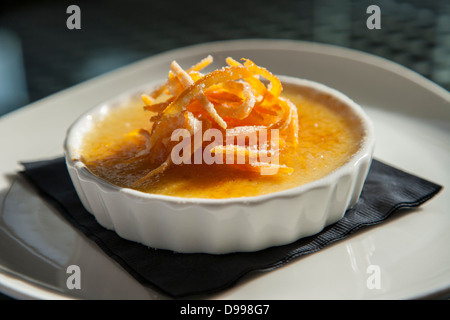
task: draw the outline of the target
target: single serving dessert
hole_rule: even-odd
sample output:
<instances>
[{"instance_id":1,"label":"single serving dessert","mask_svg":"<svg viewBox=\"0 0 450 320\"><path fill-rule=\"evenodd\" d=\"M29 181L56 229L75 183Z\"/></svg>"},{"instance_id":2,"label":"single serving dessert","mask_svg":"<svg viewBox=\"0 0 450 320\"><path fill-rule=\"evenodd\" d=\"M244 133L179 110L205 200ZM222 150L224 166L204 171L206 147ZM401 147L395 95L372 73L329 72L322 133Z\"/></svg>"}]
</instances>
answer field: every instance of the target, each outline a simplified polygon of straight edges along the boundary
<instances>
[{"instance_id":1,"label":"single serving dessert","mask_svg":"<svg viewBox=\"0 0 450 320\"><path fill-rule=\"evenodd\" d=\"M171 63L167 81L153 90L129 101L112 111L95 125L85 137L80 153L83 161L93 174L119 187L131 188L148 193L191 198L224 198L256 196L293 188L324 177L344 164L360 148L362 129L349 112L308 95L289 83L283 84L279 78L266 69L247 59L238 62L230 57L225 60L228 66L206 73L201 72L212 62L213 58L209 56L185 71L175 60Z\"/></svg>"}]
</instances>

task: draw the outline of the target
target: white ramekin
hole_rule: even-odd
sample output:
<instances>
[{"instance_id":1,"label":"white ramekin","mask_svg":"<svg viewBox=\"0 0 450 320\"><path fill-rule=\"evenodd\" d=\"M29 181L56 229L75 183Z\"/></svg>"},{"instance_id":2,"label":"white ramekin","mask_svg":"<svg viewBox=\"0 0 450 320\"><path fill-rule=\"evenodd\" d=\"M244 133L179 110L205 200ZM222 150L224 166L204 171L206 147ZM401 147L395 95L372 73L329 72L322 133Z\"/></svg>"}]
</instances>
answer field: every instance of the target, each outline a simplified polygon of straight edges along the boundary
<instances>
[{"instance_id":1,"label":"white ramekin","mask_svg":"<svg viewBox=\"0 0 450 320\"><path fill-rule=\"evenodd\" d=\"M150 247L185 253L203 253L218 254L254 251L290 243L304 237L318 233L325 227L336 222L343 217L345 211L356 203L359 197L371 163L375 140L372 123L361 107L343 93L319 83L302 79L280 76L283 84L294 85L305 95L348 110L360 125L363 133L360 148L347 163L322 179L291 189L260 196L222 199L208 199L186 198L149 194L126 188L117 187L91 173L80 159L79 149L83 140L84 134L92 128L93 123L128 99L142 90L126 93L94 108L76 120L68 130L64 145L66 161L69 173L80 199L85 207L97 220L104 227L115 231L120 237L144 244Z\"/></svg>"}]
</instances>

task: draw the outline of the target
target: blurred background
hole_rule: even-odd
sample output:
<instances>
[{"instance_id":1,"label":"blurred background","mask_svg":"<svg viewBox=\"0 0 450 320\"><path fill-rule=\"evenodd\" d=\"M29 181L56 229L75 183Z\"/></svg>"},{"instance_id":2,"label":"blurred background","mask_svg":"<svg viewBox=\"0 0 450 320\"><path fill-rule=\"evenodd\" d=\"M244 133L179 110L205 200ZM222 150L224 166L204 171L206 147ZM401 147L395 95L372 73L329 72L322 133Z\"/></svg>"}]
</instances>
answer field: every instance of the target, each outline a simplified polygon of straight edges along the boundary
<instances>
[{"instance_id":1,"label":"blurred background","mask_svg":"<svg viewBox=\"0 0 450 320\"><path fill-rule=\"evenodd\" d=\"M19 1L3 0L0 5L0 116L56 92L120 67L161 52L179 47L211 41L248 38L274 38L304 40L332 44L355 49L381 56L406 66L445 88L450 90L450 0L301 0L255 1L244 0L212 1L154 1L150 0L68 1ZM81 11L81 29L69 30L65 24L70 15L66 13L67 7L73 4L78 5ZM378 5L381 10L381 29L368 30L366 20L371 15L365 12L370 5Z\"/></svg>"}]
</instances>

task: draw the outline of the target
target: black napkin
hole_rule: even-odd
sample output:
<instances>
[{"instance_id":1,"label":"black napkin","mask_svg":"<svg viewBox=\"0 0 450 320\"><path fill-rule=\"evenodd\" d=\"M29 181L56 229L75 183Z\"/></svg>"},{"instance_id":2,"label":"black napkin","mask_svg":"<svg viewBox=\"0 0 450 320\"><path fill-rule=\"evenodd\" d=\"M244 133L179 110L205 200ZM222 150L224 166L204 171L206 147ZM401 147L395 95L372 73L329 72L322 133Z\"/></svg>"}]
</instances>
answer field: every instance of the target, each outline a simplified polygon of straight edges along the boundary
<instances>
[{"instance_id":1,"label":"black napkin","mask_svg":"<svg viewBox=\"0 0 450 320\"><path fill-rule=\"evenodd\" d=\"M121 238L114 232L106 229L99 225L93 216L84 209L74 189L66 168L64 157L50 160L23 163L25 170L20 173L32 183L44 198L56 207L63 216L141 283L174 298L180 298L213 293L228 288L250 272L271 270L279 267L300 256L315 252L330 244L343 239L360 228L380 223L387 219L398 209L416 207L427 201L440 191L441 186L387 165L377 160L373 161L359 201L352 209L348 210L343 218L316 235L308 237L287 245L270 248L256 252L219 255L205 254L184 254L150 248Z\"/></svg>"}]
</instances>

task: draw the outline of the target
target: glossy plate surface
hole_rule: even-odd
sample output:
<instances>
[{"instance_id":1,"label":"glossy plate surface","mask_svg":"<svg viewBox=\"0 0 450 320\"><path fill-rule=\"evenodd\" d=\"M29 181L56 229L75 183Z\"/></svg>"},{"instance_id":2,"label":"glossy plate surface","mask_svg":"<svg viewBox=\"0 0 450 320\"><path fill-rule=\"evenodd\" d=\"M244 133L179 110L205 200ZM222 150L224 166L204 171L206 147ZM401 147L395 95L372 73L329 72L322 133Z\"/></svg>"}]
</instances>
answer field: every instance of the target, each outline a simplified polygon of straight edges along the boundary
<instances>
[{"instance_id":1,"label":"glossy plate surface","mask_svg":"<svg viewBox=\"0 0 450 320\"><path fill-rule=\"evenodd\" d=\"M180 49L157 55L68 89L25 107L0 119L0 147L3 151L0 160L0 290L16 298L149 299L165 299L161 295L143 287L65 221L13 174L20 169L19 161L30 161L62 155L66 130L75 119L94 106L122 92L165 77L170 60L176 59L181 65L190 65L209 54L213 54L216 61L221 61L227 56L250 57L259 64L266 66L275 73L310 79L340 90L362 106L374 122L376 137L375 158L443 185L444 189L433 199L413 212L398 215L389 221L358 233L319 252L299 259L277 270L244 279L234 288L210 297L212 299L405 299L423 297L448 297L450 293L450 208L448 187L450 180L448 165L450 158L450 98L448 92L417 74L389 61L356 51L329 46L295 41L275 40L245 40L211 43ZM66 284L66 267L72 264L80 266L82 273L81 290L68 290ZM381 289L369 289L367 268L372 265L380 267Z\"/></svg>"}]
</instances>

